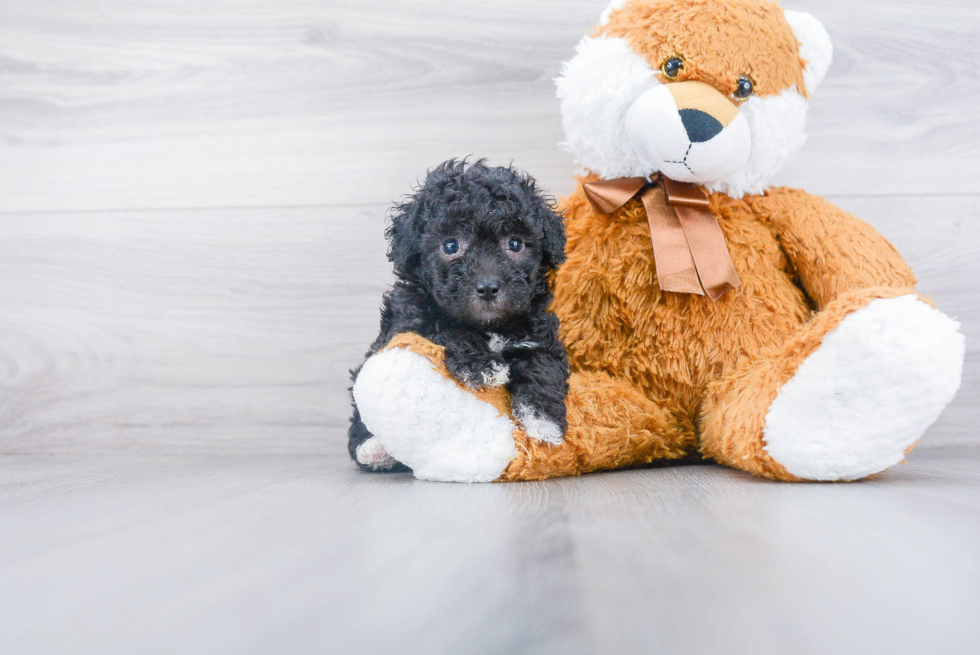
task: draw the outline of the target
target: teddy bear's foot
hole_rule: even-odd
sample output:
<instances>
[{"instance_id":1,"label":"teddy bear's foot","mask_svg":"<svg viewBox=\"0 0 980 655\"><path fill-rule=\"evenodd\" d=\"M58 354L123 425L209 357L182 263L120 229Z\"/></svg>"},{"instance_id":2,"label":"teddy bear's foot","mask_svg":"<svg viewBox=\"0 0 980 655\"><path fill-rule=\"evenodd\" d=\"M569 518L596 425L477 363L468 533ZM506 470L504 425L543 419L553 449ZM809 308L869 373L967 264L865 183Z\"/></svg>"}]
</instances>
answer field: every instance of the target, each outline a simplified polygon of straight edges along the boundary
<instances>
[{"instance_id":1,"label":"teddy bear's foot","mask_svg":"<svg viewBox=\"0 0 980 655\"><path fill-rule=\"evenodd\" d=\"M819 347L806 358L779 391L765 418L764 448L768 455L798 479L826 481L862 479L899 463L955 395L960 383L965 345L957 323L912 294L893 298L880 298L851 313L823 337Z\"/></svg>"},{"instance_id":2,"label":"teddy bear's foot","mask_svg":"<svg viewBox=\"0 0 980 655\"><path fill-rule=\"evenodd\" d=\"M437 354L441 349L413 335L398 338L390 348L369 358L360 371L353 389L354 397L363 420L386 452L412 469L416 477L428 480L452 482L488 482L498 479L516 454L514 423L492 403L458 385L445 371Z\"/></svg>"}]
</instances>

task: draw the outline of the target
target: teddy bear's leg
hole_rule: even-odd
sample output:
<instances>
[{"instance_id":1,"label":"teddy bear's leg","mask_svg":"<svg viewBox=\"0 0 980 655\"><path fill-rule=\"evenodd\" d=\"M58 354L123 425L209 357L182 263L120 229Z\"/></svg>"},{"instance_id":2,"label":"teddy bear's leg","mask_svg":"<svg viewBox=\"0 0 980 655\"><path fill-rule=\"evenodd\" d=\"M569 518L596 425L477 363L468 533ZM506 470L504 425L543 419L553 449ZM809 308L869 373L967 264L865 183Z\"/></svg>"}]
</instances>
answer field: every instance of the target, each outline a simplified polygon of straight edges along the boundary
<instances>
[{"instance_id":1,"label":"teddy bear's leg","mask_svg":"<svg viewBox=\"0 0 980 655\"><path fill-rule=\"evenodd\" d=\"M668 459L677 459L696 451L694 424L676 421L631 387L602 374L573 374L569 382L571 387L567 402L569 427L562 444L554 445L530 439L511 418L508 395L502 387L474 391L461 386L445 371L442 348L415 335L400 335L382 352L370 357L359 373L353 392L363 421L391 456L408 466L421 479L462 482L483 482L539 479L621 467Z\"/></svg>"},{"instance_id":2,"label":"teddy bear's leg","mask_svg":"<svg viewBox=\"0 0 980 655\"><path fill-rule=\"evenodd\" d=\"M688 419L672 416L631 386L603 373L572 373L569 382L569 393L566 401L568 426L563 443L559 447L531 439L518 430L515 434L518 452L501 476L500 480L532 480L640 465L658 461L676 460L698 452L695 425Z\"/></svg>"},{"instance_id":3,"label":"teddy bear's leg","mask_svg":"<svg viewBox=\"0 0 980 655\"><path fill-rule=\"evenodd\" d=\"M919 298L911 289L879 288L848 293L833 301L771 358L750 363L710 387L701 412L701 453L731 466L777 480L855 480L870 476L899 463L954 396L960 382L965 344L958 324Z\"/></svg>"}]
</instances>

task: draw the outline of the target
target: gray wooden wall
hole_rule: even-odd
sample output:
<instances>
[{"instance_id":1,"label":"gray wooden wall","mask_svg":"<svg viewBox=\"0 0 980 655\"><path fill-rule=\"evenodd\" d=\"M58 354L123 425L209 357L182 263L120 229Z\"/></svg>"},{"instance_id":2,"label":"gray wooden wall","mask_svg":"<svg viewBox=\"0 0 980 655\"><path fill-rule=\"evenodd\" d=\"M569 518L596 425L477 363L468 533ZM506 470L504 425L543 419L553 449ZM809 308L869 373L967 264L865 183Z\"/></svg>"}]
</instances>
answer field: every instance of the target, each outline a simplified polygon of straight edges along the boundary
<instances>
[{"instance_id":1,"label":"gray wooden wall","mask_svg":"<svg viewBox=\"0 0 980 655\"><path fill-rule=\"evenodd\" d=\"M385 211L428 168L451 156L476 155L526 168L557 195L571 191L574 164L556 144L563 138L551 79L604 7L606 0L305 2L297 0L0 0L0 453L65 453L95 451L174 452L342 453L347 414L346 375L375 335L379 297L390 279L382 233ZM779 181L822 194L873 223L902 250L939 306L963 322L969 350L963 390L923 444L978 443L980 371L980 262L980 154L980 20L975 0L907 1L800 0L788 6L813 12L824 21L837 46L836 61L812 105L809 143Z\"/></svg>"}]
</instances>

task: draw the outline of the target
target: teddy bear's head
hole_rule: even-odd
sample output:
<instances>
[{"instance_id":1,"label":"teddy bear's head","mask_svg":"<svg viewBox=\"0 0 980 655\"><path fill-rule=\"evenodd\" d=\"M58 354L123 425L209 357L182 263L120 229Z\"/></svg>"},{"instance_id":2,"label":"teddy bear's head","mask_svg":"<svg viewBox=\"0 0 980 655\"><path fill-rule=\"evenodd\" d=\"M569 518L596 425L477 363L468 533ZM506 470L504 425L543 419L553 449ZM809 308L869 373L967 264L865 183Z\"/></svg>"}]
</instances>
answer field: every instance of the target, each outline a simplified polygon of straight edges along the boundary
<instances>
[{"instance_id":1,"label":"teddy bear's head","mask_svg":"<svg viewBox=\"0 0 980 655\"><path fill-rule=\"evenodd\" d=\"M785 10L768 0L614 0L602 15L598 27L578 44L575 57L566 63L557 82L567 147L582 167L604 179L644 176L659 172L674 180L701 184L710 190L736 197L766 191L776 173L804 143L807 100L821 82L831 62L833 47L824 26L809 14Z\"/></svg>"}]
</instances>

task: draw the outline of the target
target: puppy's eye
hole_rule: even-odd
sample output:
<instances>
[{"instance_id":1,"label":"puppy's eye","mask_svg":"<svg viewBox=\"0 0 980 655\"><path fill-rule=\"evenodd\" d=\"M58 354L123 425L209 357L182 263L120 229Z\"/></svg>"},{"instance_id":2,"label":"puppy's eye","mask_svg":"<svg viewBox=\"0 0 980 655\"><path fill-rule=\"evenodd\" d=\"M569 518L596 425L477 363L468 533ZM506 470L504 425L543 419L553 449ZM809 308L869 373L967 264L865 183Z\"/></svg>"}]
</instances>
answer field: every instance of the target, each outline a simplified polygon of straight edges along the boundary
<instances>
[{"instance_id":1,"label":"puppy's eye","mask_svg":"<svg viewBox=\"0 0 980 655\"><path fill-rule=\"evenodd\" d=\"M737 81L736 87L733 96L741 101L747 99L754 94L754 83L748 76L742 76Z\"/></svg>"},{"instance_id":2,"label":"puppy's eye","mask_svg":"<svg viewBox=\"0 0 980 655\"><path fill-rule=\"evenodd\" d=\"M681 57L673 56L664 61L661 67L663 74L669 79L676 79L684 67L684 61Z\"/></svg>"},{"instance_id":3,"label":"puppy's eye","mask_svg":"<svg viewBox=\"0 0 980 655\"><path fill-rule=\"evenodd\" d=\"M447 239L442 245L443 252L447 255L453 255L458 253L460 249L460 246L458 241L454 239Z\"/></svg>"},{"instance_id":4,"label":"puppy's eye","mask_svg":"<svg viewBox=\"0 0 980 655\"><path fill-rule=\"evenodd\" d=\"M511 252L516 253L521 252L524 248L524 244L522 240L516 237L513 237L508 240L507 245L507 249Z\"/></svg>"}]
</instances>

